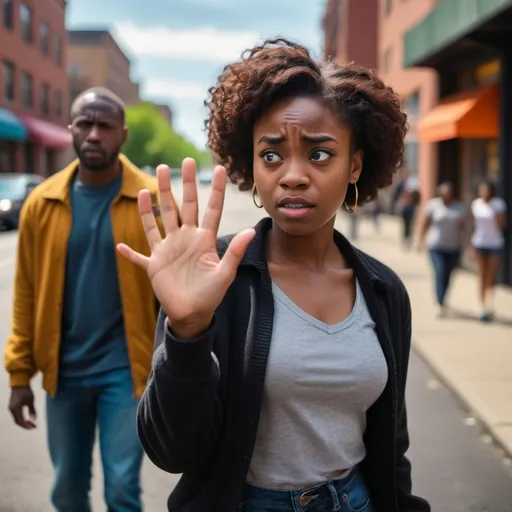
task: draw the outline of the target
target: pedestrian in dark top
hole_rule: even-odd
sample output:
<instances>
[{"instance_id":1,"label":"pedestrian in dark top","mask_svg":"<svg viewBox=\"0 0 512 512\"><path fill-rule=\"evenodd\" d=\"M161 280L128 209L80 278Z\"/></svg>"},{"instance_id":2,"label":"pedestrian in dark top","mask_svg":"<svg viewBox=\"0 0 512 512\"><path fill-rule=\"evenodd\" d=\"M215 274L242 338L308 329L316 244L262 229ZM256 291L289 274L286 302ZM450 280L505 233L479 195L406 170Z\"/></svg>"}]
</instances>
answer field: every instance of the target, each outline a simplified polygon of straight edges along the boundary
<instances>
[{"instance_id":1,"label":"pedestrian in dark top","mask_svg":"<svg viewBox=\"0 0 512 512\"><path fill-rule=\"evenodd\" d=\"M409 445L405 404L405 389L411 337L411 313L408 295L400 279L386 266L355 248L333 226L341 204L351 211L375 197L379 189L389 184L403 153L406 122L398 97L371 72L359 67L314 62L305 48L282 39L267 42L224 70L209 97L209 145L223 167L215 168L211 195L200 225L193 161L183 163L182 227L170 196L168 167L157 169L166 237L162 241L152 217L149 193L139 195L140 212L152 250L149 259L123 245L118 248L129 260L146 269L162 306L157 329L153 371L138 411L137 423L140 440L150 459L164 471L184 474L167 502L169 512L291 511L428 512L429 504L411 493L411 467L405 455ZM254 204L270 214L255 227L216 241L226 186L226 173L231 181L253 189Z\"/></svg>"},{"instance_id":2,"label":"pedestrian in dark top","mask_svg":"<svg viewBox=\"0 0 512 512\"><path fill-rule=\"evenodd\" d=\"M135 426L138 401L144 389L150 369L158 304L145 272L120 257L115 248L118 243L128 241L139 248L140 252L149 254L150 250L138 214L137 195L142 188L157 193L156 179L137 169L120 151L127 137L124 103L109 90L93 88L81 94L72 104L70 130L78 159L46 180L31 193L22 209L19 230L19 241L14 292L12 330L5 349L5 365L10 377L12 391L9 407L16 424L27 429L35 428L36 409L29 380L40 370L44 388L47 393L46 416L49 451L55 474L51 495L52 506L59 512L91 512L89 497L93 450L97 428L104 475L104 494L108 510L114 512L141 512L140 472L143 456Z\"/></svg>"}]
</instances>

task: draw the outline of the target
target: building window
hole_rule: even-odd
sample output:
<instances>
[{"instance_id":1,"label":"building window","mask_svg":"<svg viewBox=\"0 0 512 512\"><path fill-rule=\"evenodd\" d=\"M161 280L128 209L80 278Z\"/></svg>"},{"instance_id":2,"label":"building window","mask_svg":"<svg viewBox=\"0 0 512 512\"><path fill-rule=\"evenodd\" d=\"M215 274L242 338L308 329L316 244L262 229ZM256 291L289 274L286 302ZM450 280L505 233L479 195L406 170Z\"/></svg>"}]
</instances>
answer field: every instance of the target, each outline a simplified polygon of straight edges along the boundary
<instances>
[{"instance_id":1,"label":"building window","mask_svg":"<svg viewBox=\"0 0 512 512\"><path fill-rule=\"evenodd\" d=\"M2 0L3 27L13 30L14 26L14 5L13 0Z\"/></svg>"},{"instance_id":2,"label":"building window","mask_svg":"<svg viewBox=\"0 0 512 512\"><path fill-rule=\"evenodd\" d=\"M22 105L26 108L33 108L33 76L26 72L21 73L21 85Z\"/></svg>"},{"instance_id":3,"label":"building window","mask_svg":"<svg viewBox=\"0 0 512 512\"><path fill-rule=\"evenodd\" d=\"M404 160L411 177L416 178L419 172L418 170L419 160L419 144L417 140L409 140L411 141L406 141L405 145Z\"/></svg>"},{"instance_id":4,"label":"building window","mask_svg":"<svg viewBox=\"0 0 512 512\"><path fill-rule=\"evenodd\" d=\"M54 96L54 108L55 116L59 118L62 116L62 93L59 91L55 91Z\"/></svg>"},{"instance_id":5,"label":"building window","mask_svg":"<svg viewBox=\"0 0 512 512\"><path fill-rule=\"evenodd\" d=\"M40 45L41 51L44 55L48 55L49 53L49 27L48 23L44 22L43 21L40 25Z\"/></svg>"},{"instance_id":6,"label":"building window","mask_svg":"<svg viewBox=\"0 0 512 512\"><path fill-rule=\"evenodd\" d=\"M4 90L4 99L7 104L12 103L15 99L15 68L14 64L5 61L3 64Z\"/></svg>"},{"instance_id":7,"label":"building window","mask_svg":"<svg viewBox=\"0 0 512 512\"><path fill-rule=\"evenodd\" d=\"M32 9L25 4L23 2L20 6L20 13L21 33L23 41L30 43L33 41L33 30Z\"/></svg>"},{"instance_id":8,"label":"building window","mask_svg":"<svg viewBox=\"0 0 512 512\"><path fill-rule=\"evenodd\" d=\"M69 74L70 78L78 78L81 74L81 67L79 63L71 63L69 67Z\"/></svg>"},{"instance_id":9,"label":"building window","mask_svg":"<svg viewBox=\"0 0 512 512\"><path fill-rule=\"evenodd\" d=\"M49 105L50 101L50 86L47 84L41 84L40 89L40 106L41 114L45 116L49 115L50 111Z\"/></svg>"},{"instance_id":10,"label":"building window","mask_svg":"<svg viewBox=\"0 0 512 512\"><path fill-rule=\"evenodd\" d=\"M15 143L11 141L0 140L0 173L9 173L15 171Z\"/></svg>"},{"instance_id":11,"label":"building window","mask_svg":"<svg viewBox=\"0 0 512 512\"><path fill-rule=\"evenodd\" d=\"M60 67L62 64L62 42L61 38L57 35L56 34L54 41L54 61L56 65Z\"/></svg>"},{"instance_id":12,"label":"building window","mask_svg":"<svg viewBox=\"0 0 512 512\"><path fill-rule=\"evenodd\" d=\"M418 117L420 113L420 96L418 91L408 95L404 102L404 109L408 115L414 118Z\"/></svg>"}]
</instances>

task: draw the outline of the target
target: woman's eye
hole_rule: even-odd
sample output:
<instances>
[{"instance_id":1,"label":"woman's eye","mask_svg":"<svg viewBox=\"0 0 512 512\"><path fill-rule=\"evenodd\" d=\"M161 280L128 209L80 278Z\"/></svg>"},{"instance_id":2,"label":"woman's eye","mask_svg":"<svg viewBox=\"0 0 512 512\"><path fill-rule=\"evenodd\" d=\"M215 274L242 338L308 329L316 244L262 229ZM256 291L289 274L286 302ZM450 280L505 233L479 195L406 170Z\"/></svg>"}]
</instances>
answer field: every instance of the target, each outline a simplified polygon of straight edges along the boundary
<instances>
[{"instance_id":1,"label":"woman's eye","mask_svg":"<svg viewBox=\"0 0 512 512\"><path fill-rule=\"evenodd\" d=\"M324 161L332 157L332 155L330 152L323 150L316 150L311 153L310 158L312 160L317 162L322 161Z\"/></svg>"},{"instance_id":2,"label":"woman's eye","mask_svg":"<svg viewBox=\"0 0 512 512\"><path fill-rule=\"evenodd\" d=\"M262 157L266 163L275 163L281 161L281 158L277 153L268 151L270 152L263 153Z\"/></svg>"}]
</instances>

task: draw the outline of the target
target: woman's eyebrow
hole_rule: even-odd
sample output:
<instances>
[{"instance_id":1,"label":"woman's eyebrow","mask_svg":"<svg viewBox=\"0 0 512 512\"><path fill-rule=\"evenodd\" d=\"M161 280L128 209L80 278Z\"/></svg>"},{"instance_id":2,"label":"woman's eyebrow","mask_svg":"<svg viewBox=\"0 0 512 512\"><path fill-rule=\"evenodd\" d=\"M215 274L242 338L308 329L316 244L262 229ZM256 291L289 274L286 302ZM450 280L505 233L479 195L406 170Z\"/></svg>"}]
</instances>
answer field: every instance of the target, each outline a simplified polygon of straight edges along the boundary
<instances>
[{"instance_id":1,"label":"woman's eyebrow","mask_svg":"<svg viewBox=\"0 0 512 512\"><path fill-rule=\"evenodd\" d=\"M330 136L321 134L317 135L312 135L304 134L302 138L304 141L312 143L316 143L331 142L338 143L335 139Z\"/></svg>"},{"instance_id":2,"label":"woman's eyebrow","mask_svg":"<svg viewBox=\"0 0 512 512\"><path fill-rule=\"evenodd\" d=\"M258 142L258 144L262 143L271 144L280 144L285 141L285 137L283 136L263 136Z\"/></svg>"}]
</instances>

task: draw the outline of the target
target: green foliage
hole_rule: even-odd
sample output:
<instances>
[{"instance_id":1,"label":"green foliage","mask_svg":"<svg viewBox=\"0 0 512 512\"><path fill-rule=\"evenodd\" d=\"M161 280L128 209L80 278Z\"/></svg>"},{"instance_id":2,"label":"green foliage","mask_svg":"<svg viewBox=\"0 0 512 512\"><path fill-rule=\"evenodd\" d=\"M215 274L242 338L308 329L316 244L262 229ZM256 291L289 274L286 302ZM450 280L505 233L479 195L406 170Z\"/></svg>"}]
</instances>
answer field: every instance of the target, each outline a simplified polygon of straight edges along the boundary
<instances>
[{"instance_id":1,"label":"green foliage","mask_svg":"<svg viewBox=\"0 0 512 512\"><path fill-rule=\"evenodd\" d=\"M129 129L128 139L122 151L133 163L139 167L149 166L154 168L161 163L166 164L173 168L180 168L184 158L189 157L195 159L199 168L211 166L211 154L207 151L200 151L190 142L181 135L175 132L152 104L144 101L140 105L126 107L126 122Z\"/></svg>"}]
</instances>

